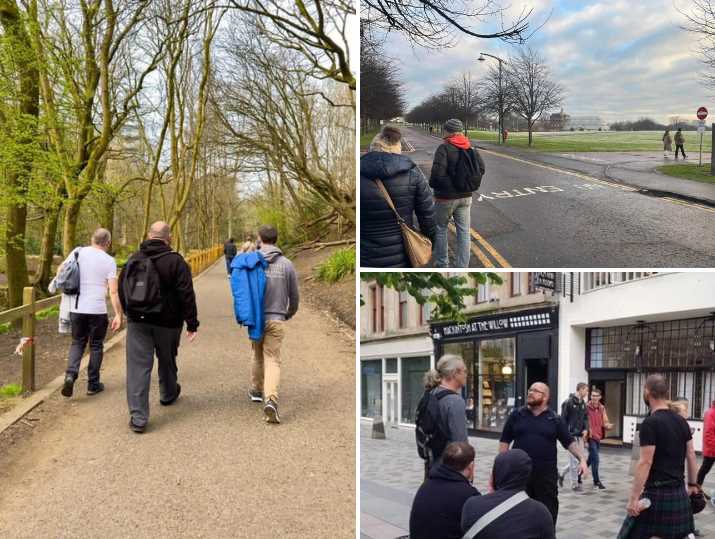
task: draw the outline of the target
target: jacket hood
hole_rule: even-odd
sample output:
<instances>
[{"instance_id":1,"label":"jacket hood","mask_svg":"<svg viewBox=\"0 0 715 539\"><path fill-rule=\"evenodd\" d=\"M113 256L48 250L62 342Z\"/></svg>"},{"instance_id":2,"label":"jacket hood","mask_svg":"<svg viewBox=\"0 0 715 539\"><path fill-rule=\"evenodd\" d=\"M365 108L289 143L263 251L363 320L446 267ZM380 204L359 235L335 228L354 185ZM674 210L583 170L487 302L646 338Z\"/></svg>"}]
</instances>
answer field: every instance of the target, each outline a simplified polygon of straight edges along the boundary
<instances>
[{"instance_id":1,"label":"jacket hood","mask_svg":"<svg viewBox=\"0 0 715 539\"><path fill-rule=\"evenodd\" d=\"M140 250L148 256L152 256L166 251L171 251L171 247L165 243L161 240L157 239L148 239L143 242L140 246Z\"/></svg>"},{"instance_id":2,"label":"jacket hood","mask_svg":"<svg viewBox=\"0 0 715 539\"><path fill-rule=\"evenodd\" d=\"M259 252L267 262L269 264L274 262L274 260L283 254L281 250L276 246L268 244L262 244L261 248Z\"/></svg>"},{"instance_id":3,"label":"jacket hood","mask_svg":"<svg viewBox=\"0 0 715 539\"><path fill-rule=\"evenodd\" d=\"M383 152L369 152L360 158L360 174L365 177L371 180L376 179L380 179L384 181L394 177L408 172L416 166L412 160L405 156Z\"/></svg>"},{"instance_id":4,"label":"jacket hood","mask_svg":"<svg viewBox=\"0 0 715 539\"><path fill-rule=\"evenodd\" d=\"M458 148L463 149L468 149L472 146L469 140L463 133L457 133L444 138L444 140L450 144Z\"/></svg>"},{"instance_id":5,"label":"jacket hood","mask_svg":"<svg viewBox=\"0 0 715 539\"><path fill-rule=\"evenodd\" d=\"M453 470L444 464L443 463L434 467L429 473L430 479L438 479L448 481L463 482L467 481L466 477L459 472Z\"/></svg>"},{"instance_id":6,"label":"jacket hood","mask_svg":"<svg viewBox=\"0 0 715 539\"><path fill-rule=\"evenodd\" d=\"M504 453L498 455L495 459L493 469L494 486L495 490L524 490L532 470L532 460L526 452L520 449L511 449Z\"/></svg>"},{"instance_id":7,"label":"jacket hood","mask_svg":"<svg viewBox=\"0 0 715 539\"><path fill-rule=\"evenodd\" d=\"M234 257L231 263L231 268L245 269L249 270L261 265L265 268L267 265L263 255L259 252L256 251L252 252L246 252Z\"/></svg>"}]
</instances>

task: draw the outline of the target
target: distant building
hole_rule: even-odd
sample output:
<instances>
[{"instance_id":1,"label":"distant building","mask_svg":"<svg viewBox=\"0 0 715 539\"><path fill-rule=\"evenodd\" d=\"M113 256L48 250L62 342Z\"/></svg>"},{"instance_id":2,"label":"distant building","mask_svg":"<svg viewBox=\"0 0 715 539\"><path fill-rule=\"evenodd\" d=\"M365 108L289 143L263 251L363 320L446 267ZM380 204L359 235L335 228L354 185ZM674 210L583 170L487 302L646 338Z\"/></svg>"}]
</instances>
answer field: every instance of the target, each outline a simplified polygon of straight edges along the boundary
<instances>
[{"instance_id":1,"label":"distant building","mask_svg":"<svg viewBox=\"0 0 715 539\"><path fill-rule=\"evenodd\" d=\"M609 129L608 124L598 116L571 116L564 125L563 130L599 130L604 131Z\"/></svg>"},{"instance_id":2,"label":"distant building","mask_svg":"<svg viewBox=\"0 0 715 539\"><path fill-rule=\"evenodd\" d=\"M565 130L565 126L567 125L570 120L570 115L564 113L563 107L560 112L551 114L548 121L549 123L549 129L557 131Z\"/></svg>"}]
</instances>

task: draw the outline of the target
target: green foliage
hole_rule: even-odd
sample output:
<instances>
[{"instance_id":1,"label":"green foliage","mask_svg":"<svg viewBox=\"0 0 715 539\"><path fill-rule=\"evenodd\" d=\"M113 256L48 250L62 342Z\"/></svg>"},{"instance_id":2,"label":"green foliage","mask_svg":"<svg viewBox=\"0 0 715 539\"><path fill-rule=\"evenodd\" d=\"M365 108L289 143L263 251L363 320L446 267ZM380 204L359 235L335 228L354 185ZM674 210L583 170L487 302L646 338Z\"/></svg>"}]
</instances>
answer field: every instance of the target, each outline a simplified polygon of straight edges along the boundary
<instances>
[{"instance_id":1,"label":"green foliage","mask_svg":"<svg viewBox=\"0 0 715 539\"><path fill-rule=\"evenodd\" d=\"M42 320L59 315L59 305L54 305L48 308L38 311L34 317L38 320Z\"/></svg>"},{"instance_id":2,"label":"green foliage","mask_svg":"<svg viewBox=\"0 0 715 539\"><path fill-rule=\"evenodd\" d=\"M21 385L12 383L14 384L7 384L0 387L0 398L9 398L14 397L22 393L22 389Z\"/></svg>"},{"instance_id":3,"label":"green foliage","mask_svg":"<svg viewBox=\"0 0 715 539\"><path fill-rule=\"evenodd\" d=\"M356 251L354 246L349 248L342 249L335 252L330 257L317 267L316 272L316 277L320 280L325 282L332 283L339 281L347 276L355 273L356 257Z\"/></svg>"},{"instance_id":4,"label":"green foliage","mask_svg":"<svg viewBox=\"0 0 715 539\"><path fill-rule=\"evenodd\" d=\"M8 323L4 323L0 324L0 334L4 334L9 332L12 330L13 326L12 322L6 322Z\"/></svg>"},{"instance_id":5,"label":"green foliage","mask_svg":"<svg viewBox=\"0 0 715 539\"><path fill-rule=\"evenodd\" d=\"M361 272L360 276L362 281L375 281L380 285L400 291L405 291L409 294L421 305L428 303L434 305L431 314L432 320L447 320L464 321L465 317L463 313L465 297L476 295L477 291L475 285L488 283L501 284L503 279L499 274L491 272L473 272L450 275L446 273L434 272Z\"/></svg>"}]
</instances>

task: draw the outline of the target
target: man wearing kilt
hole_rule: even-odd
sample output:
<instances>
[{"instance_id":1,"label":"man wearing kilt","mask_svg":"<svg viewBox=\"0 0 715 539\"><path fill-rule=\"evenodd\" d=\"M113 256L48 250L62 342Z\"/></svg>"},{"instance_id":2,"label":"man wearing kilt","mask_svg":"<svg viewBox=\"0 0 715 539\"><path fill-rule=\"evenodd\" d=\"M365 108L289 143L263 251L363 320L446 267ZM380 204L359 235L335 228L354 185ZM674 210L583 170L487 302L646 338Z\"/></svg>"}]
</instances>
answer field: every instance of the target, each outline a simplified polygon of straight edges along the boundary
<instances>
[{"instance_id":1,"label":"man wearing kilt","mask_svg":"<svg viewBox=\"0 0 715 539\"><path fill-rule=\"evenodd\" d=\"M640 429L640 458L635 470L633 485L627 507L628 515L638 516L632 538L682 539L695 530L689 495L699 490L696 480L697 466L691 432L687 421L668 407L668 389L665 379L660 375L654 374L647 377L643 397L650 410L650 414L643 422ZM650 508L641 511L638 506L639 498L648 498L651 502ZM687 490L684 480L684 466L687 459L688 483Z\"/></svg>"}]
</instances>

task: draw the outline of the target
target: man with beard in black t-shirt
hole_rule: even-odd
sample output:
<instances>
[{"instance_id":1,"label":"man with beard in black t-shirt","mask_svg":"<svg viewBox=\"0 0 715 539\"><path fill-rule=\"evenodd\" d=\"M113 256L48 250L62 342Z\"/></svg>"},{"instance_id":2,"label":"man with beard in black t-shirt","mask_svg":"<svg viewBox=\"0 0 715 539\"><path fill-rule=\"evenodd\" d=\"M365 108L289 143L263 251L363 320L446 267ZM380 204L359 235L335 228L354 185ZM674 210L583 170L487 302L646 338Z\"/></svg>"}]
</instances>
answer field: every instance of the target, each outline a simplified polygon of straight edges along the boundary
<instances>
[{"instance_id":1,"label":"man with beard in black t-shirt","mask_svg":"<svg viewBox=\"0 0 715 539\"><path fill-rule=\"evenodd\" d=\"M668 391L666 382L662 375L653 374L648 377L645 384L643 397L650 410L650 414L643 422L640 429L640 458L635 470L633 485L627 507L628 515L638 516L632 538L646 538L681 539L694 531L693 516L688 496L699 491L696 479L697 470L695 453L690 428L684 418L668 409ZM637 505L640 498L648 498L652 505L642 512ZM684 483L684 464L687 458L688 468L688 489Z\"/></svg>"}]
</instances>

